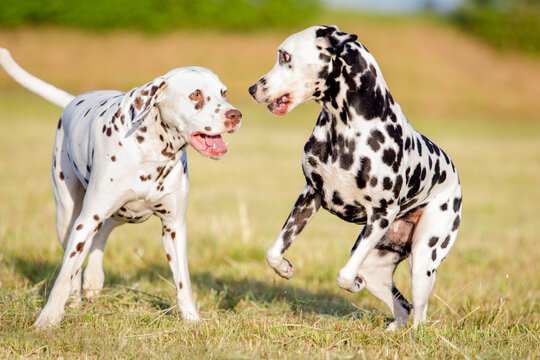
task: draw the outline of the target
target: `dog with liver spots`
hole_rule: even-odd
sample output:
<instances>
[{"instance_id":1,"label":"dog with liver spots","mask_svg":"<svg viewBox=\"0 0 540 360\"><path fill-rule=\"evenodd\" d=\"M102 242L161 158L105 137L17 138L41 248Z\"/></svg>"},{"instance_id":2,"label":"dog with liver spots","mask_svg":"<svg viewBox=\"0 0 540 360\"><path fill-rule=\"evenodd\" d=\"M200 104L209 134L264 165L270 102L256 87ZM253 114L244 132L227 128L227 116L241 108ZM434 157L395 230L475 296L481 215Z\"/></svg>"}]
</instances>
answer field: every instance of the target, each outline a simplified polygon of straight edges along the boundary
<instances>
[{"instance_id":1,"label":"dog with liver spots","mask_svg":"<svg viewBox=\"0 0 540 360\"><path fill-rule=\"evenodd\" d=\"M248 90L258 103L267 103L269 111L276 115L284 115L301 103L313 100L320 104L322 109L311 136L305 145L302 161L306 184L276 240L267 251L266 257L269 264L281 277L289 278L294 275L293 265L282 256L321 206L346 221L364 225L352 249L349 261L338 273L337 284L344 289L355 292L365 288L391 308L394 318L387 328L392 330L404 325L407 321L414 305L414 327L426 320L428 299L435 283L435 273L455 241L461 219L462 195L457 171L445 152L413 128L390 93L377 63L364 45L357 41L357 35L344 33L334 26L315 26L290 36L279 46L276 64ZM412 306L402 295L393 283L393 275L398 263L409 258L412 287Z\"/></svg>"},{"instance_id":2,"label":"dog with liver spots","mask_svg":"<svg viewBox=\"0 0 540 360\"><path fill-rule=\"evenodd\" d=\"M58 123L53 151L52 178L56 209L57 233L65 252L61 268L46 304L35 323L36 328L57 325L63 317L65 304L70 294L76 299L81 297L82 264L88 254L82 289L88 299L95 297L103 286L104 276L102 267L103 253L108 235L116 227L125 223L139 223L156 214L162 221L162 241L176 286L178 304L184 318L190 320L200 320L192 293L188 270L185 214L189 190L186 148L188 144L204 156L220 160L228 151L221 134L239 130L242 114L226 101L227 88L212 71L199 67L177 68L127 93L109 90L89 92L75 97L29 74L15 63L7 50L0 48L0 64L17 82L64 109Z\"/></svg>"}]
</instances>

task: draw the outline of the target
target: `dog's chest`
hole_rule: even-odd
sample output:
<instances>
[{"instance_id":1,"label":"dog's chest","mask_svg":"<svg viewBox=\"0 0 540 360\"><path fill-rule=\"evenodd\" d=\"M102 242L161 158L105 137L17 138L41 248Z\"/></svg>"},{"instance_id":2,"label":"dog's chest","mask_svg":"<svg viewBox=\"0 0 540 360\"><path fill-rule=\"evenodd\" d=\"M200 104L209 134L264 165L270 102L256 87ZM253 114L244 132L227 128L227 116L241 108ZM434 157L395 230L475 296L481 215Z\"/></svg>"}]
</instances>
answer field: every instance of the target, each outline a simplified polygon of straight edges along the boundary
<instances>
[{"instance_id":1,"label":"dog's chest","mask_svg":"<svg viewBox=\"0 0 540 360\"><path fill-rule=\"evenodd\" d=\"M306 180L321 196L321 204L323 208L346 221L356 223L364 223L366 218L365 213L366 200L358 188L356 179L357 165L354 161L356 145L343 141L338 148L325 139L320 140L312 136L304 148L302 166Z\"/></svg>"}]
</instances>

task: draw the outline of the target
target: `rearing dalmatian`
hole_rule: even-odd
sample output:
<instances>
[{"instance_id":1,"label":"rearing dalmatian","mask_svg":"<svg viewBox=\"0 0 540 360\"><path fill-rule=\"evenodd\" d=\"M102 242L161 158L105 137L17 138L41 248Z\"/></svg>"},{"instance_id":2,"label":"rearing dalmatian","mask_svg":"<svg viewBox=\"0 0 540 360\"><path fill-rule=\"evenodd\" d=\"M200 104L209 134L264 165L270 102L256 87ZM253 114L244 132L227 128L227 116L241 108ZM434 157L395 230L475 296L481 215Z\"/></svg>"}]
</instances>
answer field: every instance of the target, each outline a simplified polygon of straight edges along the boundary
<instances>
[{"instance_id":1,"label":"rearing dalmatian","mask_svg":"<svg viewBox=\"0 0 540 360\"><path fill-rule=\"evenodd\" d=\"M448 156L430 140L412 128L397 102L392 98L375 59L354 35L341 32L337 27L316 26L292 35L279 46L277 64L248 90L256 101L267 104L271 114L284 115L301 103L313 100L320 104L322 109L312 134L304 147L302 167L307 182L276 240L265 254L269 264L281 277L290 278L294 275L293 265L282 256L321 206L346 221L365 225L352 248L349 261L338 273L337 283L342 288L355 293L365 288L391 308L394 318L387 329L392 330L405 324L414 305L414 327L426 320L428 299L435 283L435 272L455 241L461 218L462 196L457 172ZM412 283L412 307L394 285L393 274L398 264L408 256Z\"/></svg>"},{"instance_id":2,"label":"rearing dalmatian","mask_svg":"<svg viewBox=\"0 0 540 360\"><path fill-rule=\"evenodd\" d=\"M112 90L92 91L75 97L29 74L15 63L6 49L0 48L0 64L17 82L55 104L64 108L57 127L52 160L52 180L56 206L57 234L65 250L62 266L45 306L36 321L35 326L44 327L58 324L63 317L65 304L70 294L80 298L82 267L85 258L89 254L82 288L87 298L93 298L102 289L104 278L102 266L104 248L108 236L115 227L125 223L141 223L154 214L162 220L162 243L176 284L178 304L184 318L190 320L200 320L192 293L188 270L185 214L189 189L186 148L189 144L204 156L220 160L228 152L221 133L238 131L242 114L226 101L226 87L211 70L199 67L178 68L126 93Z\"/></svg>"}]
</instances>

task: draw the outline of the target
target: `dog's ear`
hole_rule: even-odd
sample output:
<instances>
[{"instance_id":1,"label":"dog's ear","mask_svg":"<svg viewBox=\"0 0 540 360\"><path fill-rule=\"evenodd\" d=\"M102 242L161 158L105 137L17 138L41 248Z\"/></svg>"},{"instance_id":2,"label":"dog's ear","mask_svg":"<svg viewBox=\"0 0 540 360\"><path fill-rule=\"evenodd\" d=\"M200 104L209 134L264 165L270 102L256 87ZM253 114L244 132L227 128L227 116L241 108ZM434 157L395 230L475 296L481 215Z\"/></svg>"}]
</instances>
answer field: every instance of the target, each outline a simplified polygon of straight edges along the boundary
<instances>
[{"instance_id":1,"label":"dog's ear","mask_svg":"<svg viewBox=\"0 0 540 360\"><path fill-rule=\"evenodd\" d=\"M129 113L132 123L135 124L142 120L143 118L158 101L159 103L159 98L163 91L167 86L166 80L160 77L138 88L132 90L129 95Z\"/></svg>"},{"instance_id":2,"label":"dog's ear","mask_svg":"<svg viewBox=\"0 0 540 360\"><path fill-rule=\"evenodd\" d=\"M333 25L331 26L322 26L316 30L316 38L315 40L316 46L320 47L325 50L332 55L338 54L342 51L345 44L351 42L357 41L357 35L345 33L339 30L337 26Z\"/></svg>"}]
</instances>

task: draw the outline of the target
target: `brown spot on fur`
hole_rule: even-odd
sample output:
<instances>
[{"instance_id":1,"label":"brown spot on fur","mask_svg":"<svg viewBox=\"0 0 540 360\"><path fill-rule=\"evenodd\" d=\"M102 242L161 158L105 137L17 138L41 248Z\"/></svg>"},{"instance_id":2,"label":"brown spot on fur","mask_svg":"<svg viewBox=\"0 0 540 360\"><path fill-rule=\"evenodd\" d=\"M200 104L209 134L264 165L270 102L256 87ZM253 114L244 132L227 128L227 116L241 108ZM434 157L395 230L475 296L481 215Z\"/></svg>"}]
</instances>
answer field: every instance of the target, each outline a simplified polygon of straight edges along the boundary
<instances>
[{"instance_id":1,"label":"brown spot on fur","mask_svg":"<svg viewBox=\"0 0 540 360\"><path fill-rule=\"evenodd\" d=\"M135 106L137 110L141 108L143 103L141 98L140 97L136 97L134 101Z\"/></svg>"},{"instance_id":2,"label":"brown spot on fur","mask_svg":"<svg viewBox=\"0 0 540 360\"><path fill-rule=\"evenodd\" d=\"M179 282L179 289L182 289L183 287L183 283L181 282Z\"/></svg>"},{"instance_id":3,"label":"brown spot on fur","mask_svg":"<svg viewBox=\"0 0 540 360\"><path fill-rule=\"evenodd\" d=\"M216 108L215 111L215 113L219 113L219 108Z\"/></svg>"},{"instance_id":4,"label":"brown spot on fur","mask_svg":"<svg viewBox=\"0 0 540 360\"><path fill-rule=\"evenodd\" d=\"M60 180L64 180L64 175L62 171L59 173L59 176Z\"/></svg>"},{"instance_id":5,"label":"brown spot on fur","mask_svg":"<svg viewBox=\"0 0 540 360\"><path fill-rule=\"evenodd\" d=\"M125 115L123 115L120 117L120 121L123 126L125 119Z\"/></svg>"},{"instance_id":6,"label":"brown spot on fur","mask_svg":"<svg viewBox=\"0 0 540 360\"><path fill-rule=\"evenodd\" d=\"M141 94L141 95L146 96L149 94L149 91L146 89L142 91Z\"/></svg>"},{"instance_id":7,"label":"brown spot on fur","mask_svg":"<svg viewBox=\"0 0 540 360\"><path fill-rule=\"evenodd\" d=\"M195 104L195 109L197 110L201 110L204 106L204 99L199 101Z\"/></svg>"},{"instance_id":8,"label":"brown spot on fur","mask_svg":"<svg viewBox=\"0 0 540 360\"><path fill-rule=\"evenodd\" d=\"M94 232L96 232L100 230L103 224L103 222L102 222L98 223L98 224L94 230Z\"/></svg>"},{"instance_id":9,"label":"brown spot on fur","mask_svg":"<svg viewBox=\"0 0 540 360\"><path fill-rule=\"evenodd\" d=\"M140 128L139 126L139 130L144 133L145 132L147 131L147 127L145 126L141 126Z\"/></svg>"},{"instance_id":10,"label":"brown spot on fur","mask_svg":"<svg viewBox=\"0 0 540 360\"><path fill-rule=\"evenodd\" d=\"M171 234L172 239L174 240L176 236L176 234L177 233L173 232Z\"/></svg>"},{"instance_id":11,"label":"brown spot on fur","mask_svg":"<svg viewBox=\"0 0 540 360\"><path fill-rule=\"evenodd\" d=\"M76 247L76 249L78 252L82 252L85 243L83 242L79 242Z\"/></svg>"},{"instance_id":12,"label":"brown spot on fur","mask_svg":"<svg viewBox=\"0 0 540 360\"><path fill-rule=\"evenodd\" d=\"M107 128L106 134L107 136L111 136L112 131L111 128Z\"/></svg>"},{"instance_id":13,"label":"brown spot on fur","mask_svg":"<svg viewBox=\"0 0 540 360\"><path fill-rule=\"evenodd\" d=\"M136 138L139 143L142 143L144 141L144 137L139 135L138 134Z\"/></svg>"},{"instance_id":14,"label":"brown spot on fur","mask_svg":"<svg viewBox=\"0 0 540 360\"><path fill-rule=\"evenodd\" d=\"M83 228L83 224L79 224L76 228L77 231L81 230Z\"/></svg>"},{"instance_id":15,"label":"brown spot on fur","mask_svg":"<svg viewBox=\"0 0 540 360\"><path fill-rule=\"evenodd\" d=\"M99 217L96 213L93 217L95 221L98 221L99 219Z\"/></svg>"},{"instance_id":16,"label":"brown spot on fur","mask_svg":"<svg viewBox=\"0 0 540 360\"><path fill-rule=\"evenodd\" d=\"M213 129L209 126L205 126L207 127L203 128L207 131L211 131Z\"/></svg>"},{"instance_id":17,"label":"brown spot on fur","mask_svg":"<svg viewBox=\"0 0 540 360\"><path fill-rule=\"evenodd\" d=\"M167 260L170 262L172 259L170 255L170 254L167 253L166 256L167 256Z\"/></svg>"},{"instance_id":18,"label":"brown spot on fur","mask_svg":"<svg viewBox=\"0 0 540 360\"><path fill-rule=\"evenodd\" d=\"M76 255L76 251L74 251L70 254L70 258L71 258Z\"/></svg>"},{"instance_id":19,"label":"brown spot on fur","mask_svg":"<svg viewBox=\"0 0 540 360\"><path fill-rule=\"evenodd\" d=\"M114 156L115 155L111 156L111 161L115 162L116 161L116 157Z\"/></svg>"}]
</instances>

